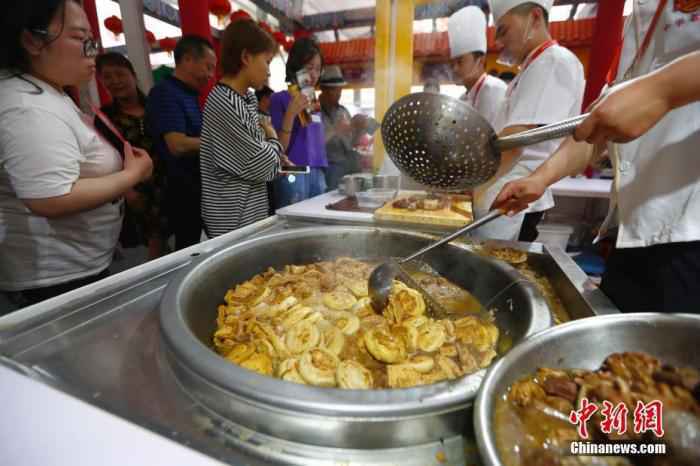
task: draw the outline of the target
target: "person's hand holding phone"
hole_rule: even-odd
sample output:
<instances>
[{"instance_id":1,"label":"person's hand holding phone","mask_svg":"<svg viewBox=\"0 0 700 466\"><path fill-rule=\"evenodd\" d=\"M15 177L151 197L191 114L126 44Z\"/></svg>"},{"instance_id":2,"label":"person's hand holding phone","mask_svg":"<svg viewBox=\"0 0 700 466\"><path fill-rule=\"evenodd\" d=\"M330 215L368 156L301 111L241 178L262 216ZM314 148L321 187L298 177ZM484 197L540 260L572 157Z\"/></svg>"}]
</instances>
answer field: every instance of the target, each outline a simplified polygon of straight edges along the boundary
<instances>
[{"instance_id":1,"label":"person's hand holding phone","mask_svg":"<svg viewBox=\"0 0 700 466\"><path fill-rule=\"evenodd\" d=\"M301 93L294 95L289 105L288 110L291 114L295 115L299 115L302 111L306 110L309 105L309 99L305 95Z\"/></svg>"},{"instance_id":2,"label":"person's hand holding phone","mask_svg":"<svg viewBox=\"0 0 700 466\"><path fill-rule=\"evenodd\" d=\"M296 166L288 157L286 154L281 154L280 157L281 165L283 168L286 167L291 167Z\"/></svg>"}]
</instances>

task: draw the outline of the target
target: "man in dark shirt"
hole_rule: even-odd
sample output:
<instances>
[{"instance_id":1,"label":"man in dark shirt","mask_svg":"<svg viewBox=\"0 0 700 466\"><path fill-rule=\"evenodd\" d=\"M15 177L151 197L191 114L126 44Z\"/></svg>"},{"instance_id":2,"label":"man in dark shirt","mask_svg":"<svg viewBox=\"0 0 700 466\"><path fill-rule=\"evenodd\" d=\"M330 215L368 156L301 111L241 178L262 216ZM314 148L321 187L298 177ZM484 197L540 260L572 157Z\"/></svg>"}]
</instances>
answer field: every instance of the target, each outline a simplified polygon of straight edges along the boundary
<instances>
[{"instance_id":1,"label":"man in dark shirt","mask_svg":"<svg viewBox=\"0 0 700 466\"><path fill-rule=\"evenodd\" d=\"M321 89L319 100L321 105L322 121L324 126L326 149L328 164L326 175L327 186L329 190L337 189L340 179L345 175L361 171L359 154L353 149L351 116L348 110L339 103L343 87L348 84L343 77L341 68L337 66L327 66L324 70L319 82Z\"/></svg>"},{"instance_id":2,"label":"man in dark shirt","mask_svg":"<svg viewBox=\"0 0 700 466\"><path fill-rule=\"evenodd\" d=\"M214 74L216 66L216 55L211 45L207 40L197 36L184 36L178 43L175 50L176 69L173 75L165 78L152 89L148 97L146 110L147 126L159 158L165 165L167 185L165 189L164 208L170 230L175 236L175 249L181 249L199 242L203 225L200 206L201 188L199 161L200 137L202 122L202 114L198 99L200 92L205 89Z\"/></svg>"}]
</instances>

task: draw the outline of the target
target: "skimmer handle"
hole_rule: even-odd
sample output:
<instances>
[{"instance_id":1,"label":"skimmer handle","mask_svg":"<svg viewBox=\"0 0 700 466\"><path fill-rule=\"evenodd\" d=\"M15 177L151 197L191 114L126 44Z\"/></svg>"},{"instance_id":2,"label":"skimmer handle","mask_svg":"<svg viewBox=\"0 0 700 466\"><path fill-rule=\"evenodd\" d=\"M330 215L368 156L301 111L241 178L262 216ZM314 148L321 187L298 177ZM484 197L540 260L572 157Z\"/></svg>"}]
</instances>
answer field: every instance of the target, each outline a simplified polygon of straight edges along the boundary
<instances>
[{"instance_id":1,"label":"skimmer handle","mask_svg":"<svg viewBox=\"0 0 700 466\"><path fill-rule=\"evenodd\" d=\"M504 209L497 209L490 212L485 216L472 222L451 234L433 243L411 255L399 261L400 264L412 260L437 247L448 242L473 230L500 217L506 213Z\"/></svg>"},{"instance_id":2,"label":"skimmer handle","mask_svg":"<svg viewBox=\"0 0 700 466\"><path fill-rule=\"evenodd\" d=\"M501 152L513 149L567 136L573 133L576 127L587 118L590 114L584 114L555 123L497 139L495 143L496 148Z\"/></svg>"}]
</instances>

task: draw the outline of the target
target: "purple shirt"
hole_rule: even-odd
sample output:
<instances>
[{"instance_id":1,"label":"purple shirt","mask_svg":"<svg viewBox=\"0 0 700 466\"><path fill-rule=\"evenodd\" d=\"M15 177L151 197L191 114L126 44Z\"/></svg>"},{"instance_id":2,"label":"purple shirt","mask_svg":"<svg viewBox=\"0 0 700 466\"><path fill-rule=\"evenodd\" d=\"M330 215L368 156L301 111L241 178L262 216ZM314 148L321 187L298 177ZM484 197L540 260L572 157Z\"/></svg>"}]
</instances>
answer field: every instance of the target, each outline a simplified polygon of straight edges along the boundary
<instances>
[{"instance_id":1,"label":"purple shirt","mask_svg":"<svg viewBox=\"0 0 700 466\"><path fill-rule=\"evenodd\" d=\"M294 164L313 167L327 167L327 162L324 131L320 118L318 122L314 121L305 127L302 127L298 118L295 118L290 138L290 142L287 152L288 157ZM270 112L272 123L278 133L281 129L284 116L291 100L291 96L288 91L281 91L271 95Z\"/></svg>"}]
</instances>

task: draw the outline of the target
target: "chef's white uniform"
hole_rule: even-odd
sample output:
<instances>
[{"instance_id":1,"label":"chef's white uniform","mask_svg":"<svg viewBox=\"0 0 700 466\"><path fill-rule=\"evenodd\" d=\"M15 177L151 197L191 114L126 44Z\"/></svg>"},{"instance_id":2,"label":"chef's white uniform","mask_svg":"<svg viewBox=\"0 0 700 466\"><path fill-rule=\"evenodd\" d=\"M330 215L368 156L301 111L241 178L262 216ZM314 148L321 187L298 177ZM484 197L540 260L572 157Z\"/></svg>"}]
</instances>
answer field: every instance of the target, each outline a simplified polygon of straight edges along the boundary
<instances>
[{"instance_id":1,"label":"chef's white uniform","mask_svg":"<svg viewBox=\"0 0 700 466\"><path fill-rule=\"evenodd\" d=\"M636 140L625 144L612 144L609 148L615 171L611 207L606 225L616 222L619 226L617 244L618 248L641 247L666 243L696 241L700 240L700 103L693 103L670 112L648 132ZM647 50L636 65L632 67L633 60L648 30L657 7L658 1L635 0L632 15L627 22L617 81L621 81L628 70L628 78L638 77L653 71L685 54L700 49L700 3L694 12L685 13L675 8L676 2L669 1L653 34ZM699 79L696 75L687 79Z\"/></svg>"},{"instance_id":2,"label":"chef's white uniform","mask_svg":"<svg viewBox=\"0 0 700 466\"><path fill-rule=\"evenodd\" d=\"M493 123L494 129L499 133L505 128L522 125L543 125L557 122L580 114L585 84L584 74L582 64L575 55L566 48L553 44L540 53L535 49L525 61L524 67L508 87L503 103ZM557 150L562 139L545 142L523 148L523 153L512 169L503 176L477 188L474 193L474 212L476 219L486 215L496 197L506 183L529 175L547 158ZM551 190L547 190L542 198L530 206L528 210L511 217L498 219L480 228L474 233L475 237L508 240L517 240L525 213L543 211L555 206Z\"/></svg>"},{"instance_id":3,"label":"chef's white uniform","mask_svg":"<svg viewBox=\"0 0 700 466\"><path fill-rule=\"evenodd\" d=\"M484 73L478 82L466 93L461 96L462 100L472 105L492 126L497 115L504 100L507 89L507 84L500 79L491 75Z\"/></svg>"},{"instance_id":4,"label":"chef's white uniform","mask_svg":"<svg viewBox=\"0 0 700 466\"><path fill-rule=\"evenodd\" d=\"M621 309L627 312L649 310L671 312L700 312L700 103L693 103L670 112L648 132L631 143L608 145L615 173L610 210L602 231L615 224L619 226L616 248L608 262L602 285L603 289ZM648 32L660 2L648 0L635 0L632 14L627 21L616 82L644 75L690 52L700 49L700 3L696 0L670 0L661 12L647 48L635 63L635 57ZM687 79L699 79L696 75Z\"/></svg>"},{"instance_id":5,"label":"chef's white uniform","mask_svg":"<svg viewBox=\"0 0 700 466\"><path fill-rule=\"evenodd\" d=\"M448 37L451 59L456 59L465 55L475 53L487 54L487 22L486 17L481 9L475 6L467 6L454 13L448 20ZM460 99L470 104L488 121L492 124L504 98L507 87L503 81L484 72Z\"/></svg>"}]
</instances>

